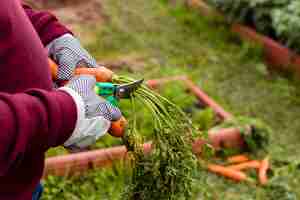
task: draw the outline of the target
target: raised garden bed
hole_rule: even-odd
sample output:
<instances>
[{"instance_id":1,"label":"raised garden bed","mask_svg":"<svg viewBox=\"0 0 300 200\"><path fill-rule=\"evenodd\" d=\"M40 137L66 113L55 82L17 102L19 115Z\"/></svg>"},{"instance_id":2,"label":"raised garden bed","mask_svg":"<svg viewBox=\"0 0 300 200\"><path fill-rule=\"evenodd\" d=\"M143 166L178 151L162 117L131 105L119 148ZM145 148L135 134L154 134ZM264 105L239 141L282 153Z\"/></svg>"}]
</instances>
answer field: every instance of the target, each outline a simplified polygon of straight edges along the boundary
<instances>
[{"instance_id":1,"label":"raised garden bed","mask_svg":"<svg viewBox=\"0 0 300 200\"><path fill-rule=\"evenodd\" d=\"M52 157L46 159L44 177L50 175L63 176L67 176L81 173L86 171L86 170L109 166L115 161L119 161L125 159L127 154L127 149L123 146L118 146L109 148L60 156ZM196 96L201 104L202 105L209 107L213 110L220 120L226 120L232 118L232 115L226 111L190 80L184 76L178 76L176 77L172 77L148 81L148 85L153 88L156 88L170 81L178 81L183 82L186 87L192 94ZM225 129L209 131L208 141L205 141L201 139L196 140L193 144L193 152L196 154L200 154L203 146L207 142L211 144L216 149L220 149L225 143L227 147L237 147L239 148L243 146L244 142L238 128L227 128ZM146 143L144 146L144 152L146 153L151 151L151 143Z\"/></svg>"},{"instance_id":2,"label":"raised garden bed","mask_svg":"<svg viewBox=\"0 0 300 200\"><path fill-rule=\"evenodd\" d=\"M236 23L231 24L231 31L239 35L243 39L256 43L262 46L266 64L272 68L282 71L290 71L294 72L298 76L300 76L300 55L276 41L269 37L258 33L251 27L250 27ZM218 13L212 8L203 1L201 0L187 0L188 6L199 9L201 14L208 17L216 15L221 15Z\"/></svg>"}]
</instances>

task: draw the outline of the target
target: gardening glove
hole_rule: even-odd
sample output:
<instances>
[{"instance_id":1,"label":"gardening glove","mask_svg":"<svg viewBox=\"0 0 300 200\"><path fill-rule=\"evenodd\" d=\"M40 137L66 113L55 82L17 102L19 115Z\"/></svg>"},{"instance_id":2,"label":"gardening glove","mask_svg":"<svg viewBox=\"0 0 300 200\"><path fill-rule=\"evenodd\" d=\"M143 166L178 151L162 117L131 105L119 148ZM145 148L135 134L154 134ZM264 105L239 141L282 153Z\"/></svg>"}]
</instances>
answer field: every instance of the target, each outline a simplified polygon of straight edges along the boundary
<instances>
[{"instance_id":1,"label":"gardening glove","mask_svg":"<svg viewBox=\"0 0 300 200\"><path fill-rule=\"evenodd\" d=\"M71 136L64 144L65 147L69 149L83 149L95 143L97 139L107 133L110 127L112 122L119 120L122 116L120 110L101 97L97 95L94 91L96 81L94 77L89 75L82 75L80 76L76 76L70 80L66 86L58 89L65 91L70 94L73 98L76 104L78 113L77 122L74 130Z\"/></svg>"},{"instance_id":2,"label":"gardening glove","mask_svg":"<svg viewBox=\"0 0 300 200\"><path fill-rule=\"evenodd\" d=\"M102 66L98 66L95 60L81 45L78 39L77 39L70 34L65 34L60 37L54 40L47 45L48 55L58 64L57 81L66 81L71 79L74 74L76 67L80 67L97 68L101 69L101 73L103 74L103 78L102 82L111 82L113 72Z\"/></svg>"}]
</instances>

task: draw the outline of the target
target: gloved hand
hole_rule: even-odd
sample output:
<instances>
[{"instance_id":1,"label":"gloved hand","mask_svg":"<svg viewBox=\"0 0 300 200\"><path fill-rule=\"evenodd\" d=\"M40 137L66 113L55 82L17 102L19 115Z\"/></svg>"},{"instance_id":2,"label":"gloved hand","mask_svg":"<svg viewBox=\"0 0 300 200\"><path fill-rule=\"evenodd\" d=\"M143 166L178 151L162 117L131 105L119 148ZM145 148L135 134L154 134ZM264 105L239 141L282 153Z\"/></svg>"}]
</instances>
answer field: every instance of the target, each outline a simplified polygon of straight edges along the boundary
<instances>
[{"instance_id":1,"label":"gloved hand","mask_svg":"<svg viewBox=\"0 0 300 200\"><path fill-rule=\"evenodd\" d=\"M94 89L96 82L95 77L88 75L75 76L77 77L72 78L66 86L58 89L65 91L70 94L73 98L77 106L78 115L75 129L71 136L64 144L65 147L72 149L82 149L87 147L96 142L97 139L105 134L109 129L111 125L111 122L119 120L122 116L120 110L111 104L101 97L96 95Z\"/></svg>"},{"instance_id":2,"label":"gloved hand","mask_svg":"<svg viewBox=\"0 0 300 200\"><path fill-rule=\"evenodd\" d=\"M70 80L74 74L75 69L76 67L101 68L101 72L103 75L102 82L111 82L113 72L110 70L102 66L98 66L95 60L81 45L78 39L77 39L70 34L65 34L60 37L54 40L47 45L48 53L51 58L58 64L58 68L57 79L59 81L63 81Z\"/></svg>"}]
</instances>

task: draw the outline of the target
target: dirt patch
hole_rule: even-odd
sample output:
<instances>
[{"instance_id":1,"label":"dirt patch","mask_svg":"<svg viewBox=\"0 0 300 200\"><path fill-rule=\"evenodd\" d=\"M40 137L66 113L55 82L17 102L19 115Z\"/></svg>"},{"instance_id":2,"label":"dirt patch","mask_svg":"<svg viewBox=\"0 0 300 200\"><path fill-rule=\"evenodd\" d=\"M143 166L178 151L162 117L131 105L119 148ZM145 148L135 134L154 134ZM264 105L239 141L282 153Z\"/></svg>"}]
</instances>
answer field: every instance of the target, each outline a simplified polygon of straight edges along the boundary
<instances>
[{"instance_id":1,"label":"dirt patch","mask_svg":"<svg viewBox=\"0 0 300 200\"><path fill-rule=\"evenodd\" d=\"M105 17L102 13L102 7L100 2L96 1L89 1L88 3L76 5L62 7L62 8L53 9L52 11L63 23L71 26L78 25L89 26L94 25L98 25L102 23L104 21Z\"/></svg>"},{"instance_id":2,"label":"dirt patch","mask_svg":"<svg viewBox=\"0 0 300 200\"><path fill-rule=\"evenodd\" d=\"M22 1L34 7L35 8L56 8L78 4L82 3L82 1L80 0L24 0Z\"/></svg>"},{"instance_id":3,"label":"dirt patch","mask_svg":"<svg viewBox=\"0 0 300 200\"><path fill-rule=\"evenodd\" d=\"M94 34L95 28L97 29L101 27L103 23L107 18L103 13L102 8L101 0L86 0L88 1L70 0L51 1L43 0L24 0L25 3L27 3L36 9L44 10L48 10L54 14L60 21L63 24L73 31L76 35L78 37L83 40L84 43L90 43L94 38Z\"/></svg>"},{"instance_id":4,"label":"dirt patch","mask_svg":"<svg viewBox=\"0 0 300 200\"><path fill-rule=\"evenodd\" d=\"M87 1L77 0L24 0L24 2L30 5L35 9L40 10L48 10L52 13L59 19L61 23L68 27L81 41L82 43L87 44L94 42L96 37L95 32L96 29L99 29L103 26L104 22L108 20L108 16L103 14L102 1L100 0L85 0ZM131 72L137 72L143 70L145 66L143 57L135 54L131 54L111 59L100 60L99 64L107 67L111 69L116 70L125 69Z\"/></svg>"},{"instance_id":5,"label":"dirt patch","mask_svg":"<svg viewBox=\"0 0 300 200\"><path fill-rule=\"evenodd\" d=\"M102 60L98 61L98 64L101 65L105 66L115 71L116 70L126 70L130 72L139 72L144 70L145 66L145 58L139 55L135 54L129 54L131 55L122 56L112 59Z\"/></svg>"}]
</instances>

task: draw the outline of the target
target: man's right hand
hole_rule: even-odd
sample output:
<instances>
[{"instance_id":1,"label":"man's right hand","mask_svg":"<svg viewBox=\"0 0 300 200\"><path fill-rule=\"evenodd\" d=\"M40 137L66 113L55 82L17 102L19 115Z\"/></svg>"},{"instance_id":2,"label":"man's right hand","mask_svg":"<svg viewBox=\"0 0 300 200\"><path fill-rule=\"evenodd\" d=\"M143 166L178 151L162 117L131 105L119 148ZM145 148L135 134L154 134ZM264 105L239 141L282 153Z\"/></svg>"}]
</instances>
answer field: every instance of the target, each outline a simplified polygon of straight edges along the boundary
<instances>
[{"instance_id":1,"label":"man's right hand","mask_svg":"<svg viewBox=\"0 0 300 200\"><path fill-rule=\"evenodd\" d=\"M94 88L96 83L96 79L92 76L88 75L80 75L82 76L77 76L71 79L65 87L60 88L58 89L63 90L68 93L72 96L76 104L78 113L76 126L71 136L64 144L65 147L70 148L85 148L93 144L110 129L112 123L120 120L122 116L121 111L116 107L111 104L103 98L99 96L94 92Z\"/></svg>"}]
</instances>

